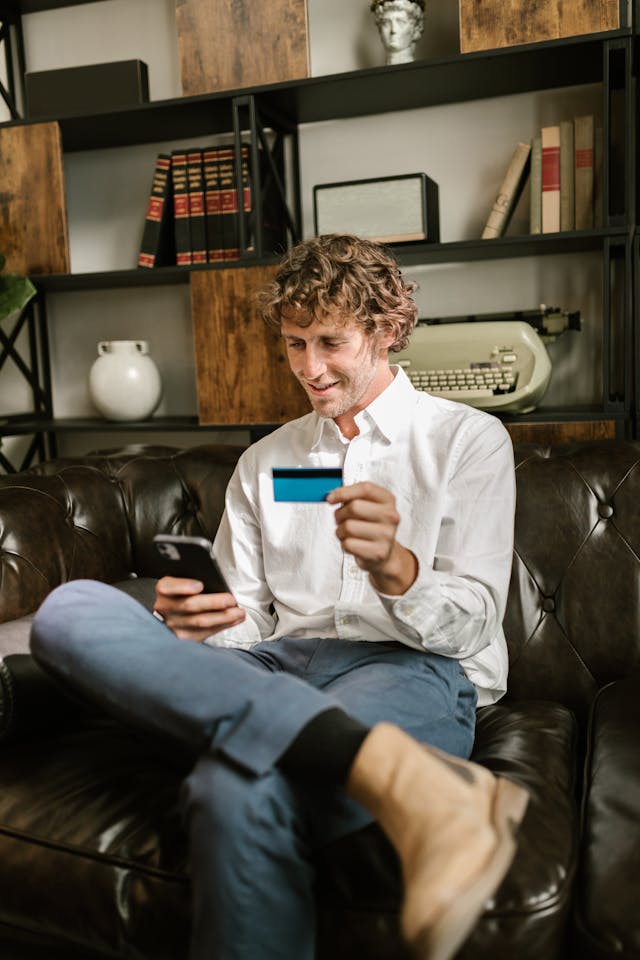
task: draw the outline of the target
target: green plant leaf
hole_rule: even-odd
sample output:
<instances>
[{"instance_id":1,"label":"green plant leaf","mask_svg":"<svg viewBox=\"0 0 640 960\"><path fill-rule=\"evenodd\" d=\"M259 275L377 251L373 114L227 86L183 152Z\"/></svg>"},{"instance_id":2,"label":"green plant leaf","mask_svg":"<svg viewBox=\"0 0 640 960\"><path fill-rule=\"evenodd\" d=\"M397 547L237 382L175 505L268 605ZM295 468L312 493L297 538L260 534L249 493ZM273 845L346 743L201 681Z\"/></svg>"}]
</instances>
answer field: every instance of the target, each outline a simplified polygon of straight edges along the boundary
<instances>
[{"instance_id":1,"label":"green plant leaf","mask_svg":"<svg viewBox=\"0 0 640 960\"><path fill-rule=\"evenodd\" d=\"M9 316L20 312L33 297L36 293L36 289L30 280L26 277L13 274L0 274L0 321Z\"/></svg>"}]
</instances>

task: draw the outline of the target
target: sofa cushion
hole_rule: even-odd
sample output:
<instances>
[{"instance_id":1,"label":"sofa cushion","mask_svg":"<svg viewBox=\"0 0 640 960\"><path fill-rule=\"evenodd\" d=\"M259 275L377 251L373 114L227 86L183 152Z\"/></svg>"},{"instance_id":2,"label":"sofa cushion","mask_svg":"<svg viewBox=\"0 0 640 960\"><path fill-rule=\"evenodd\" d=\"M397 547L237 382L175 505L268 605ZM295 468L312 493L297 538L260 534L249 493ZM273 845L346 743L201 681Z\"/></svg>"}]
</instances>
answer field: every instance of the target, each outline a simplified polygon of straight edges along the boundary
<instances>
[{"instance_id":1,"label":"sofa cushion","mask_svg":"<svg viewBox=\"0 0 640 960\"><path fill-rule=\"evenodd\" d=\"M111 956L172 960L187 954L189 923L189 888L186 873L186 846L178 815L178 792L185 770L179 768L174 757L162 754L126 731L105 721L103 727L93 724L65 734L58 733L3 747L0 771L0 925L31 932L35 937L73 944Z\"/></svg>"},{"instance_id":2,"label":"sofa cushion","mask_svg":"<svg viewBox=\"0 0 640 960\"><path fill-rule=\"evenodd\" d=\"M69 696L68 691L62 691L55 680L43 673L29 654L31 625L35 614L30 614L20 618L0 624L0 742L4 743L47 732L66 729L76 721L76 717L90 712ZM155 597L155 578L134 578L114 584L149 609L153 608Z\"/></svg>"},{"instance_id":3,"label":"sofa cushion","mask_svg":"<svg viewBox=\"0 0 640 960\"><path fill-rule=\"evenodd\" d=\"M510 873L490 902L470 939L458 955L459 960L487 957L497 960L558 960L565 957L566 933L577 855L577 814L574 792L577 755L575 721L568 709L550 702L523 702L516 704L500 704L479 710L474 759L496 773L510 777L530 790L531 800L519 832L518 851ZM405 954L399 942L398 915L401 898L401 879L395 852L375 825L327 846L319 859L320 937L320 959L343 960L359 956L372 960L404 960Z\"/></svg>"},{"instance_id":4,"label":"sofa cushion","mask_svg":"<svg viewBox=\"0 0 640 960\"><path fill-rule=\"evenodd\" d=\"M583 855L577 887L577 955L583 960L603 960L612 956L632 960L640 957L640 669L635 669L625 679L609 684L599 692L591 711L583 820Z\"/></svg>"},{"instance_id":5,"label":"sofa cushion","mask_svg":"<svg viewBox=\"0 0 640 960\"><path fill-rule=\"evenodd\" d=\"M35 614L31 613L19 618L0 623L0 658L13 654L28 653L30 649L30 635L31 625ZM116 582L114 585L135 598L149 609L152 609L155 596L155 579L147 577L133 577L126 580Z\"/></svg>"},{"instance_id":6,"label":"sofa cushion","mask_svg":"<svg viewBox=\"0 0 640 960\"><path fill-rule=\"evenodd\" d=\"M15 654L24 654L29 652L30 648L30 631L34 613L12 620L0 624L0 658Z\"/></svg>"},{"instance_id":7,"label":"sofa cushion","mask_svg":"<svg viewBox=\"0 0 640 960\"><path fill-rule=\"evenodd\" d=\"M166 755L112 723L91 721L74 731L4 748L0 777L0 923L121 957L147 956L162 960L185 955L189 926L189 886L186 865L186 842L179 822L178 799L181 780L186 770L174 755ZM488 707L479 712L476 758L496 772L511 776L531 791L531 801L520 832L519 849L513 869L491 902L461 957L482 956L554 960L560 956L575 860L576 818L573 791L575 741L572 715L565 708L547 702ZM371 960L399 960L404 953L397 933L401 885L395 854L376 826L331 844L319 855L320 956L340 960L359 955Z\"/></svg>"}]
</instances>

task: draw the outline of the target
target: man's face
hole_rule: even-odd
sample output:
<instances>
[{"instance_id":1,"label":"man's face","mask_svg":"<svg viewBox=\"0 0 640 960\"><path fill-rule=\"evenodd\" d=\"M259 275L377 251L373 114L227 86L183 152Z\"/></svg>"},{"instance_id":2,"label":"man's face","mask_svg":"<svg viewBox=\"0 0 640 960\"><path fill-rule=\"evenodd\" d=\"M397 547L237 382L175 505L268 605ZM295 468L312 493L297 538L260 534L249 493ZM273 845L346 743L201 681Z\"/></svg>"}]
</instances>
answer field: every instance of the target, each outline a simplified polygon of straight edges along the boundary
<instances>
[{"instance_id":1,"label":"man's face","mask_svg":"<svg viewBox=\"0 0 640 960\"><path fill-rule=\"evenodd\" d=\"M388 335L369 335L355 322L337 317L326 316L315 320L309 326L301 326L289 319L282 319L281 330L292 371L305 390L315 411L321 416L335 419L347 414L352 416L365 407L391 382L392 377L387 358L387 350L392 337Z\"/></svg>"}]
</instances>

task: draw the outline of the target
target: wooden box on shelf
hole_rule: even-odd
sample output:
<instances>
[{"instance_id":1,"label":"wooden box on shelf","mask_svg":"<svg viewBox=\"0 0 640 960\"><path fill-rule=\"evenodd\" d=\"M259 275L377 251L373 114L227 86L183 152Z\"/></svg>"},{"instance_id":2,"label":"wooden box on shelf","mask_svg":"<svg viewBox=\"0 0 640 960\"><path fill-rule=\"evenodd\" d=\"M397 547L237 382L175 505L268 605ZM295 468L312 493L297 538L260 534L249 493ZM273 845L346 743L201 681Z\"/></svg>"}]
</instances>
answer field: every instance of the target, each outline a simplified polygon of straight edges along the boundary
<instances>
[{"instance_id":1,"label":"wooden box on shelf","mask_svg":"<svg viewBox=\"0 0 640 960\"><path fill-rule=\"evenodd\" d=\"M535 42L616 29L620 26L619 0L573 0L567 3L559 3L555 0L544 0L534 4L527 0L485 0L481 5L475 0L459 0L460 30L460 48L462 53Z\"/></svg>"},{"instance_id":2,"label":"wooden box on shelf","mask_svg":"<svg viewBox=\"0 0 640 960\"><path fill-rule=\"evenodd\" d=\"M180 66L183 95L189 96L305 78L309 76L309 57L306 0L271 0L267 3L261 2L230 3L226 0L176 0L176 12Z\"/></svg>"},{"instance_id":3,"label":"wooden box on shelf","mask_svg":"<svg viewBox=\"0 0 640 960\"><path fill-rule=\"evenodd\" d=\"M276 271L276 266L255 266L193 272L190 278L199 417L200 425L249 424L266 424L281 423L309 412L310 407L303 390L291 374L282 341L277 331L267 327L255 306L254 295L270 281Z\"/></svg>"},{"instance_id":4,"label":"wooden box on shelf","mask_svg":"<svg viewBox=\"0 0 640 960\"><path fill-rule=\"evenodd\" d=\"M32 275L68 273L70 269L67 216L60 130L57 122L0 126L0 168L2 172L2 201L0 208L1 251L6 257L6 272Z\"/></svg>"}]
</instances>

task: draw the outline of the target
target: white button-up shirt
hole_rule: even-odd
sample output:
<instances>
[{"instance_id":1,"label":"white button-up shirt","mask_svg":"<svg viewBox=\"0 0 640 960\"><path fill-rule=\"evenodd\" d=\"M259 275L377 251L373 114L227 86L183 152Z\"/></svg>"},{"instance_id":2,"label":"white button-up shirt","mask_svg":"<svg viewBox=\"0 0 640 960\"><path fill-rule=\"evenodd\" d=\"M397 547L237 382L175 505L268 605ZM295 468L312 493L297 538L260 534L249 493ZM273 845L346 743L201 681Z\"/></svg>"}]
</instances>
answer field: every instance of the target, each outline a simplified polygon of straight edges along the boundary
<instances>
[{"instance_id":1,"label":"white button-up shirt","mask_svg":"<svg viewBox=\"0 0 640 960\"><path fill-rule=\"evenodd\" d=\"M479 706L497 700L506 690L508 659L502 626L512 560L515 495L515 480L512 445L507 432L497 419L476 409L416 391L400 368L394 367L394 381L357 417L358 435L347 441L332 420L313 413L291 422L249 447L242 455L227 490L225 511L213 548L246 621L209 638L208 644L248 647L260 641L283 637L334 637L363 641L397 641L413 648L459 659L468 678L477 686ZM396 540L414 553L419 563L418 578L402 596L380 595L352 556L344 552L335 532L334 507L325 503L274 502L271 469L293 467L342 467L344 485L369 480L393 492L400 517Z\"/></svg>"}]
</instances>

